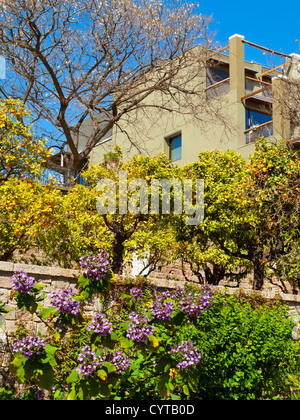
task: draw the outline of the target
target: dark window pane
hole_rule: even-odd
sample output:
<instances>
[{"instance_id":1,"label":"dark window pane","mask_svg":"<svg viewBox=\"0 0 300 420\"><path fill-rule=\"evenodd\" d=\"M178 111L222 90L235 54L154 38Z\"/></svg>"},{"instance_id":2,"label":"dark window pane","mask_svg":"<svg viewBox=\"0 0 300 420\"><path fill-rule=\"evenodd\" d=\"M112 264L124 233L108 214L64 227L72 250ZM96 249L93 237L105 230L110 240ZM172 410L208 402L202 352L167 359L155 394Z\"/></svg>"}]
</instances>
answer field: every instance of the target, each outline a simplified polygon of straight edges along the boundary
<instances>
[{"instance_id":1,"label":"dark window pane","mask_svg":"<svg viewBox=\"0 0 300 420\"><path fill-rule=\"evenodd\" d=\"M171 161L175 161L181 159L182 157L182 142L181 135L179 135L175 137L170 139L170 157Z\"/></svg>"},{"instance_id":2,"label":"dark window pane","mask_svg":"<svg viewBox=\"0 0 300 420\"><path fill-rule=\"evenodd\" d=\"M263 124L272 120L272 116L258 112L248 109L246 109L246 130L254 126Z\"/></svg>"},{"instance_id":3,"label":"dark window pane","mask_svg":"<svg viewBox=\"0 0 300 420\"><path fill-rule=\"evenodd\" d=\"M217 83L228 78L229 76L229 72L224 70L221 70L217 68L211 67L210 67L206 69L206 87L208 87Z\"/></svg>"}]
</instances>

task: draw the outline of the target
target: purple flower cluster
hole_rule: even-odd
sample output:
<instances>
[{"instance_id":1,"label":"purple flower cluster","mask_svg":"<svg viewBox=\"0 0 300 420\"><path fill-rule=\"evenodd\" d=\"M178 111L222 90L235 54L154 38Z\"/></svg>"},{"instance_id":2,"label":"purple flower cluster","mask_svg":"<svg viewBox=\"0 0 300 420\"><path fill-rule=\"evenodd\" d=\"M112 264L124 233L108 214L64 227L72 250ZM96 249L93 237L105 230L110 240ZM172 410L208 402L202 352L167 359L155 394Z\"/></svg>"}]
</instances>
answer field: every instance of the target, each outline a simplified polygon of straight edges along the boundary
<instances>
[{"instance_id":1,"label":"purple flower cluster","mask_svg":"<svg viewBox=\"0 0 300 420\"><path fill-rule=\"evenodd\" d=\"M175 353L180 361L179 362L176 366L178 368L186 369L191 366L195 366L200 362L201 356L197 349L191 341L182 341L182 342L179 346L175 346L171 348L171 349L168 353L170 354Z\"/></svg>"},{"instance_id":2,"label":"purple flower cluster","mask_svg":"<svg viewBox=\"0 0 300 420\"><path fill-rule=\"evenodd\" d=\"M37 389L34 394L34 395L37 401L38 400L44 400L45 396L45 391L38 389Z\"/></svg>"},{"instance_id":3,"label":"purple flower cluster","mask_svg":"<svg viewBox=\"0 0 300 420\"><path fill-rule=\"evenodd\" d=\"M102 251L96 256L91 257L87 256L80 257L79 262L80 266L85 269L84 274L92 281L100 281L105 279L106 274L110 268L110 262L108 258L108 254L106 251Z\"/></svg>"},{"instance_id":4,"label":"purple flower cluster","mask_svg":"<svg viewBox=\"0 0 300 420\"><path fill-rule=\"evenodd\" d=\"M171 299L171 293L167 291L168 292L161 292L156 301L151 303L150 308L151 312L152 310L153 317L159 320L165 321L169 321L171 320L171 316L174 310L174 303Z\"/></svg>"},{"instance_id":5,"label":"purple flower cluster","mask_svg":"<svg viewBox=\"0 0 300 420\"><path fill-rule=\"evenodd\" d=\"M153 334L154 330L154 326L152 326L148 325L149 321L149 320L145 314L137 314L133 312L129 314L129 319L131 320L129 323L129 327L127 331L127 336L128 338L137 342L143 342L148 341L149 336Z\"/></svg>"},{"instance_id":6,"label":"purple flower cluster","mask_svg":"<svg viewBox=\"0 0 300 420\"><path fill-rule=\"evenodd\" d=\"M92 350L90 346L87 345L82 347L81 352L78 357L78 361L81 362L80 366L76 369L78 373L82 375L84 379L85 378L88 378L90 374L94 373L100 365L101 363L100 357L96 355L96 353Z\"/></svg>"},{"instance_id":7,"label":"purple flower cluster","mask_svg":"<svg viewBox=\"0 0 300 420\"><path fill-rule=\"evenodd\" d=\"M33 288L34 288L36 283L34 278L33 277L29 277L27 273L26 273L21 269L17 269L13 275L12 278L12 290L17 291L23 295L31 293Z\"/></svg>"},{"instance_id":8,"label":"purple flower cluster","mask_svg":"<svg viewBox=\"0 0 300 420\"><path fill-rule=\"evenodd\" d=\"M39 355L44 349L45 351L45 344L44 342L39 336L35 335L31 335L25 338L24 338L18 342L13 345L13 352L15 353L19 353L23 354L24 357L28 359L32 356L35 355Z\"/></svg>"},{"instance_id":9,"label":"purple flower cluster","mask_svg":"<svg viewBox=\"0 0 300 420\"><path fill-rule=\"evenodd\" d=\"M57 311L61 313L62 314L71 314L76 316L79 312L80 302L76 301L71 297L75 295L75 293L74 289L70 286L69 286L64 289L63 289L61 293L57 292L52 292L50 295L50 301L52 306L56 307Z\"/></svg>"},{"instance_id":10,"label":"purple flower cluster","mask_svg":"<svg viewBox=\"0 0 300 420\"><path fill-rule=\"evenodd\" d=\"M130 293L132 297L132 299L136 301L137 300L139 299L137 298L142 298L144 297L142 289L135 287L130 289Z\"/></svg>"},{"instance_id":11,"label":"purple flower cluster","mask_svg":"<svg viewBox=\"0 0 300 420\"><path fill-rule=\"evenodd\" d=\"M126 357L124 353L121 351L117 351L114 355L109 361L116 366L116 373L119 374L129 368L130 364L130 359Z\"/></svg>"},{"instance_id":12,"label":"purple flower cluster","mask_svg":"<svg viewBox=\"0 0 300 420\"><path fill-rule=\"evenodd\" d=\"M202 285L199 291L191 290L187 287L182 288L178 288L174 294L174 298L175 298L179 301L178 308L182 310L190 319L196 318L201 316L202 312L207 310L213 303L213 294L209 286L206 285Z\"/></svg>"},{"instance_id":13,"label":"purple flower cluster","mask_svg":"<svg viewBox=\"0 0 300 420\"><path fill-rule=\"evenodd\" d=\"M96 313L93 318L91 323L87 326L87 331L92 332L99 335L100 336L107 336L107 335L112 333L112 326L111 322L109 322L103 313Z\"/></svg>"}]
</instances>

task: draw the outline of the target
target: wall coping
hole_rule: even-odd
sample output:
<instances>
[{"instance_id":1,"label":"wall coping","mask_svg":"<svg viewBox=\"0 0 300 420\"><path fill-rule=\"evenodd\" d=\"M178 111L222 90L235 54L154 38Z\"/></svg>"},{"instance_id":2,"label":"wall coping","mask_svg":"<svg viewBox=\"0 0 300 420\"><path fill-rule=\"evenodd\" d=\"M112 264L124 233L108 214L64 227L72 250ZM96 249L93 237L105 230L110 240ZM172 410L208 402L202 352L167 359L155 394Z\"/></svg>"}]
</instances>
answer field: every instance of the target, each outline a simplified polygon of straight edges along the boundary
<instances>
[{"instance_id":1,"label":"wall coping","mask_svg":"<svg viewBox=\"0 0 300 420\"><path fill-rule=\"evenodd\" d=\"M61 278L61 277L74 280L78 278L80 274L80 270L72 269L65 269L57 267L45 266L40 266L29 264L25 264L6 262L0 261L0 272L12 273L19 267L29 274L32 275L45 277L46 276L53 278ZM247 294L260 293L264 298L281 300L287 303L296 304L300 304L300 295L288 294L270 289L266 288L259 292L248 288L236 288L221 286L213 286L213 290L222 291L226 291L231 294L237 293L240 290ZM180 284L187 283L179 281L163 279L151 279L150 276L151 283L158 287L167 288L175 288Z\"/></svg>"},{"instance_id":2,"label":"wall coping","mask_svg":"<svg viewBox=\"0 0 300 420\"><path fill-rule=\"evenodd\" d=\"M69 279L75 279L80 275L80 271L75 269L65 269L57 267L45 266L41 266L29 264L13 263L0 261L0 272L14 272L18 268L23 269L27 273L31 275L47 276L52 277L63 277Z\"/></svg>"}]
</instances>

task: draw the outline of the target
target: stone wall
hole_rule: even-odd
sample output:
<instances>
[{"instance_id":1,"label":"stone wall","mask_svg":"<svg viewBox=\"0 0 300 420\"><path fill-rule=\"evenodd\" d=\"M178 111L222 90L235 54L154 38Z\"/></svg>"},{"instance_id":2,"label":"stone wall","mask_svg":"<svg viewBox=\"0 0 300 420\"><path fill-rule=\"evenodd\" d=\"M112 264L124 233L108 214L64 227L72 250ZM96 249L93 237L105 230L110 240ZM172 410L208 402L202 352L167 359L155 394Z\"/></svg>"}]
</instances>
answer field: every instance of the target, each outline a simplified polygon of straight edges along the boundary
<instances>
[{"instance_id":1,"label":"stone wall","mask_svg":"<svg viewBox=\"0 0 300 420\"><path fill-rule=\"evenodd\" d=\"M46 294L45 300L42 305L50 305L48 298L49 293L61 290L69 285L76 288L77 280L80 273L78 270L71 270L54 267L50 267L22 264L16 264L4 262L0 262L0 302L5 303L7 309L11 309L10 313L0 315L0 388L7 372L6 366L7 366L9 357L6 346L6 335L15 331L19 321L25 322L27 327L36 332L44 333L46 328L44 324L36 317L23 310L19 310L16 306L15 301L10 299L11 287L11 277L14 271L18 268L22 269L37 280L37 282L46 286L43 290ZM267 288L260 292L254 292L251 288L250 282L245 281L241 289L245 293L259 293L264 297L270 299L280 299L289 306L291 316L300 315L300 295L285 294L273 288ZM182 286L184 279L179 272L173 272L171 268L169 273L163 271L158 273L154 273L151 282L151 287L157 290L166 289L173 289L180 285ZM101 310L99 299L89 301L85 309L91 315L95 312ZM111 297L114 301L119 293L121 287L125 286L123 281L117 281ZM225 288L230 293L236 293L239 289L235 288ZM215 290L224 290L225 286L216 286ZM193 283L197 283L196 278L192 278Z\"/></svg>"},{"instance_id":2,"label":"stone wall","mask_svg":"<svg viewBox=\"0 0 300 420\"><path fill-rule=\"evenodd\" d=\"M19 321L26 321L33 330L43 332L44 325L25 311L17 308L14 301L10 299L11 285L11 276L16 269L20 268L32 276L40 283L46 286L43 290L47 295L52 292L61 290L66 286L70 285L76 288L77 280L80 273L79 270L62 269L62 268L10 263L4 262L0 262L0 301L6 304L6 309L13 309L4 316L6 324L6 331L9 333L15 330L16 323ZM291 315L300 314L300 295L285 294L276 289L267 287L263 291L259 292L263 297L271 299L280 299L287 304L290 308ZM153 286L160 289L169 288L171 289L183 284L184 279L179 272L171 273L162 272L153 274L152 282ZM86 309L91 312L100 310L98 299L94 301L90 301ZM240 287L245 293L253 293L250 282L245 280ZM224 285L216 286L214 290L224 290ZM228 288L229 293L235 293L237 288ZM43 304L47 307L48 301L47 296ZM193 283L197 283L196 278L192 278Z\"/></svg>"},{"instance_id":3,"label":"stone wall","mask_svg":"<svg viewBox=\"0 0 300 420\"><path fill-rule=\"evenodd\" d=\"M5 314L6 326L6 331L9 333L14 330L16 322L20 320L30 323L34 326L36 330L40 330L43 325L36 325L37 320L32 318L32 316L26 312L17 308L14 301L10 299L11 285L11 277L14 271L18 268L22 269L37 280L37 282L46 286L44 290L46 294L63 289L68 284L75 286L79 272L76 270L70 270L53 267L49 267L21 264L16 264L4 262L0 262L0 301L6 304L6 309L12 309L9 313Z\"/></svg>"}]
</instances>

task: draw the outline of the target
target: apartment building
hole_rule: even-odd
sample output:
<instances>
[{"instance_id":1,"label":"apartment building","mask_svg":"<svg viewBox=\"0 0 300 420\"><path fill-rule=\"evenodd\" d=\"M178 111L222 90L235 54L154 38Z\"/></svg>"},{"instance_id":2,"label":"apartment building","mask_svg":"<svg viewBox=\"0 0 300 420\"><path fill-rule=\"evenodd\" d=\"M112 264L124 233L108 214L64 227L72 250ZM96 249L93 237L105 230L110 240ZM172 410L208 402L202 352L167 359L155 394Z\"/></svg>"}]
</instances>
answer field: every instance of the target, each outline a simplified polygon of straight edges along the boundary
<instances>
[{"instance_id":1,"label":"apartment building","mask_svg":"<svg viewBox=\"0 0 300 420\"><path fill-rule=\"evenodd\" d=\"M284 140L296 148L300 146L300 133L297 125L291 119L291 110L298 109L292 105L299 97L298 90L289 91L287 80L298 88L300 81L300 56L295 54L287 55L246 41L243 36L237 34L230 37L227 45L218 51L208 54L205 65L199 75L198 83L202 85L203 95L201 99L208 105L205 113L202 106L198 115L188 115L155 109L150 113L143 110L137 112L134 123L126 124L125 115L121 131L117 126L95 147L90 156L90 164L102 163L104 154L113 150L114 145L119 145L123 150L125 159L140 153L152 156L162 152L166 153L172 161L180 165L196 160L200 151L218 149L222 150L235 149L246 159L254 150L254 142L263 136L272 141ZM281 56L282 64L273 68L263 66L258 63L245 61L245 45L260 49L264 52ZM147 99L159 102L159 97ZM213 112L221 114L213 119Z\"/></svg>"}]
</instances>

